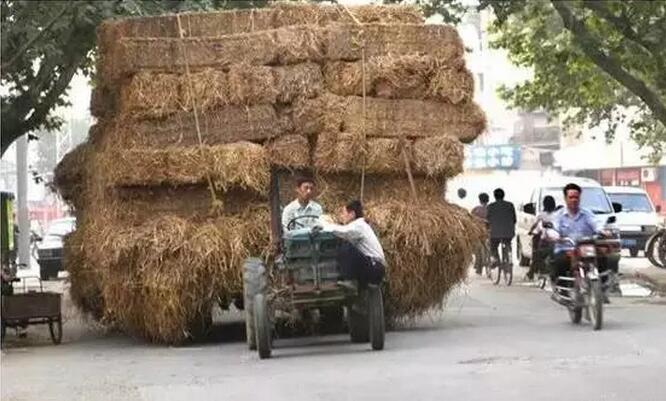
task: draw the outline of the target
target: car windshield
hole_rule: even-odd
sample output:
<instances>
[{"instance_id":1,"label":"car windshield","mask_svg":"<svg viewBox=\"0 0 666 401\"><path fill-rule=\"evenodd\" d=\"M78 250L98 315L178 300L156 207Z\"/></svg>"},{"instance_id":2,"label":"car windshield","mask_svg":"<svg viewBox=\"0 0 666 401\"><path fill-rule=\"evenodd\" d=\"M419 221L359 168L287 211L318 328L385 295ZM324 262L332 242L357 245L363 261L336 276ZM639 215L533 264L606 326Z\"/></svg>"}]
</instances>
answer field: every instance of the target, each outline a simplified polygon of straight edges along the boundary
<instances>
[{"instance_id":1,"label":"car windshield","mask_svg":"<svg viewBox=\"0 0 666 401\"><path fill-rule=\"evenodd\" d=\"M648 198L645 194L637 193L628 194L626 193L621 194L615 193L617 194L609 194L612 201L621 204L623 212L653 212L653 209Z\"/></svg>"},{"instance_id":2,"label":"car windshield","mask_svg":"<svg viewBox=\"0 0 666 401\"><path fill-rule=\"evenodd\" d=\"M56 236L60 237L64 236L68 234L74 230L74 224L75 224L74 220L63 220L59 221L56 221L51 224L48 229L46 235L49 236Z\"/></svg>"},{"instance_id":3,"label":"car windshield","mask_svg":"<svg viewBox=\"0 0 666 401\"><path fill-rule=\"evenodd\" d=\"M602 188L590 187L584 187L581 196L581 207L590 211L596 214L605 214L613 212L612 206L608 200L605 192ZM564 206L564 200L562 188L546 188L542 195L542 199L548 195L552 196L555 200L557 207Z\"/></svg>"}]
</instances>

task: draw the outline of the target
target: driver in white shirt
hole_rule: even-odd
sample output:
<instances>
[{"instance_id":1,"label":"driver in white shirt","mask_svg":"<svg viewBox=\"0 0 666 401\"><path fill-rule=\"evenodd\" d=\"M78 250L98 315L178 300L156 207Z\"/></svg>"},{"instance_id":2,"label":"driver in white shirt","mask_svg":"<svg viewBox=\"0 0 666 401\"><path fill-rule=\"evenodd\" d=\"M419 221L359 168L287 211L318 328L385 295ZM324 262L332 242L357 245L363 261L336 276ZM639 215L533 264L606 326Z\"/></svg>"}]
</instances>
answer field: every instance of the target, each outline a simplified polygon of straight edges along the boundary
<instances>
[{"instance_id":1,"label":"driver in white shirt","mask_svg":"<svg viewBox=\"0 0 666 401\"><path fill-rule=\"evenodd\" d=\"M304 228L308 228L314 226L317 222L317 218L322 215L322 208L318 203L313 200L316 192L316 186L313 177L302 176L297 179L296 184L296 190L297 198L285 207L282 214L282 220L283 232Z\"/></svg>"},{"instance_id":2,"label":"driver in white shirt","mask_svg":"<svg viewBox=\"0 0 666 401\"><path fill-rule=\"evenodd\" d=\"M370 225L365 221L362 203L355 199L343 207L340 216L344 224L340 225L325 222L320 220L318 226L345 240L338 250L338 263L342 270L342 274L345 280L339 284L346 287L355 287L354 281L358 282L360 288L365 288L369 284L380 284L385 274L386 264L384 252L378 239Z\"/></svg>"}]
</instances>

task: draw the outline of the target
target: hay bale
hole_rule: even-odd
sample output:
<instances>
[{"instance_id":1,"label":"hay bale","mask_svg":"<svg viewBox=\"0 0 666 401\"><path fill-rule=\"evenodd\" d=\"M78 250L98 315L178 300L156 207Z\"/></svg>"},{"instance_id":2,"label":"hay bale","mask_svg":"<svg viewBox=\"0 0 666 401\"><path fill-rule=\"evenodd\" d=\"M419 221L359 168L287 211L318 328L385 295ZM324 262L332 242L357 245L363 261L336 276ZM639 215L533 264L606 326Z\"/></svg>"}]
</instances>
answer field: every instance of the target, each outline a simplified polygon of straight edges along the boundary
<instances>
[{"instance_id":1,"label":"hay bale","mask_svg":"<svg viewBox=\"0 0 666 401\"><path fill-rule=\"evenodd\" d=\"M68 279L70 283L69 294L75 306L84 313L97 320L102 318L104 310L104 303L100 286L100 275L86 255L84 251L85 235L85 229L80 226L75 231L69 234L64 238L63 253L63 262L64 268L69 274Z\"/></svg>"},{"instance_id":2,"label":"hay bale","mask_svg":"<svg viewBox=\"0 0 666 401\"><path fill-rule=\"evenodd\" d=\"M245 142L223 145L179 148L153 149L134 149L114 152L110 151L99 156L107 185L112 186L158 186L163 185L174 186L205 183L211 180L215 190L223 192L233 187L247 189L262 193L268 190L269 170L267 152L261 145Z\"/></svg>"},{"instance_id":3,"label":"hay bale","mask_svg":"<svg viewBox=\"0 0 666 401\"><path fill-rule=\"evenodd\" d=\"M324 42L320 31L303 26L295 26L286 28L213 38L144 38L122 39L115 53L114 65L107 68L104 77L109 81L144 70L152 70L183 73L186 64L196 69L211 67L222 67L234 64L265 65L295 64L310 61L319 61L323 59Z\"/></svg>"},{"instance_id":4,"label":"hay bale","mask_svg":"<svg viewBox=\"0 0 666 401\"><path fill-rule=\"evenodd\" d=\"M419 138L445 135L457 138L464 143L470 143L485 130L486 121L483 111L474 103L451 104L425 100L366 98L365 117L364 119L363 97L342 97L326 95L319 98L307 100L296 104L291 114L295 129L300 133L311 134L332 130L362 133L364 129L367 137Z\"/></svg>"},{"instance_id":5,"label":"hay bale","mask_svg":"<svg viewBox=\"0 0 666 401\"><path fill-rule=\"evenodd\" d=\"M84 142L65 155L54 169L54 177L52 185L54 189L58 191L60 195L63 199L73 210L78 211L84 208L86 201L85 196L87 187L86 182L86 172L85 167L93 151L91 143Z\"/></svg>"},{"instance_id":6,"label":"hay bale","mask_svg":"<svg viewBox=\"0 0 666 401\"><path fill-rule=\"evenodd\" d=\"M366 96L393 99L428 99L449 102L455 104L472 100L474 89L472 75L461 65L452 66L443 61L429 56L407 55L398 55L372 58L365 62L365 88ZM324 71L326 87L332 93L342 96L363 96L363 62L331 62L326 64Z\"/></svg>"},{"instance_id":7,"label":"hay bale","mask_svg":"<svg viewBox=\"0 0 666 401\"><path fill-rule=\"evenodd\" d=\"M463 172L464 154L463 144L458 139L445 136L436 136L434 137L419 139L415 140L413 144L413 157L414 171L420 174L424 174L430 176L453 177Z\"/></svg>"},{"instance_id":8,"label":"hay bale","mask_svg":"<svg viewBox=\"0 0 666 401\"><path fill-rule=\"evenodd\" d=\"M326 59L330 61L338 60L347 61L359 61L362 57L362 52L364 48L366 59L383 56L394 55L428 55L441 60L450 65L463 65L464 48L461 40L455 28L447 25L399 24L372 24L354 25L336 24L325 27L326 45Z\"/></svg>"},{"instance_id":9,"label":"hay bale","mask_svg":"<svg viewBox=\"0 0 666 401\"><path fill-rule=\"evenodd\" d=\"M367 174L378 174L404 174L405 166L402 152L404 146L407 153L408 159L412 160L410 140L402 142L396 139L382 138L367 139L364 144L361 134L328 132L319 135L314 158L316 168L324 173L349 172L361 172L364 166Z\"/></svg>"},{"instance_id":10,"label":"hay bale","mask_svg":"<svg viewBox=\"0 0 666 401\"><path fill-rule=\"evenodd\" d=\"M299 135L289 135L277 138L268 142L266 146L268 152L270 163L277 166L292 169L300 169L310 167L310 145L307 138Z\"/></svg>"},{"instance_id":11,"label":"hay bale","mask_svg":"<svg viewBox=\"0 0 666 401\"><path fill-rule=\"evenodd\" d=\"M161 118L182 111L192 111L192 97L196 100L197 111L203 112L219 107L230 105L255 105L279 103L288 103L300 97L310 98L320 94L323 87L321 69L316 63L306 63L290 66L270 67L266 66L234 65L224 70L206 69L187 75L147 72L140 72L132 76L126 85L121 85L120 112L125 115L140 118Z\"/></svg>"},{"instance_id":12,"label":"hay bale","mask_svg":"<svg viewBox=\"0 0 666 401\"><path fill-rule=\"evenodd\" d=\"M380 238L387 258L388 303L387 308L394 319L413 318L436 308L440 308L449 291L465 279L474 252L477 246L483 242L485 233L483 226L464 209L454 205L429 200L417 203L388 200L367 204L367 216Z\"/></svg>"},{"instance_id":13,"label":"hay bale","mask_svg":"<svg viewBox=\"0 0 666 401\"><path fill-rule=\"evenodd\" d=\"M225 11L184 13L180 14L184 37L216 37L234 34L247 33L293 25L313 24L322 26L337 21L354 22L345 10L338 7L301 3L290 3L278 2L270 7L259 9L244 9ZM97 30L102 38L101 43L106 44L124 37L180 37L176 15L157 16L129 18L121 20L108 20L103 22ZM412 6L392 5L383 6L366 5L347 8L360 23L423 23L423 17L417 8Z\"/></svg>"},{"instance_id":14,"label":"hay bale","mask_svg":"<svg viewBox=\"0 0 666 401\"><path fill-rule=\"evenodd\" d=\"M318 138L314 159L316 168L325 173L350 172L361 172L364 166L366 174L391 174L406 175L405 157L403 153L403 148L413 175L418 176L422 175L442 177L452 177L462 172L464 157L463 147L458 139L445 136L437 136L414 141L391 138L367 138L364 144L362 135L347 133L322 133Z\"/></svg>"},{"instance_id":15,"label":"hay bale","mask_svg":"<svg viewBox=\"0 0 666 401\"><path fill-rule=\"evenodd\" d=\"M232 188L223 193L217 193L214 200L207 184L198 184L182 185L177 187L164 185L147 187L139 186L114 188L114 191L107 191L105 202L114 202L120 206L114 212L114 218L118 223L128 226L135 226L144 224L148 221L167 215L184 219L192 223L203 222L220 214L229 215L242 214L249 208L255 207L267 204L266 196L253 191L236 188Z\"/></svg>"},{"instance_id":16,"label":"hay bale","mask_svg":"<svg viewBox=\"0 0 666 401\"><path fill-rule=\"evenodd\" d=\"M441 25L396 25L374 24L355 25L338 24L316 29L306 25L288 27L271 30L212 38L208 37L194 38L131 38L121 39L114 55L113 65L105 64L104 76L111 80L143 70L182 72L186 64L196 69L224 66L239 63L254 65L279 65L294 64L309 61L319 62L329 60L357 61L361 59L363 46L368 58L398 54L429 55L452 65L462 65L464 50L461 40L453 27Z\"/></svg>"},{"instance_id":17,"label":"hay bale","mask_svg":"<svg viewBox=\"0 0 666 401\"><path fill-rule=\"evenodd\" d=\"M173 113L179 109L180 97L179 98L180 84L180 80L178 76L171 74L167 74L144 72L140 72L132 77L129 83L121 87L120 92L120 112L127 115L133 115L139 117L160 118Z\"/></svg>"},{"instance_id":18,"label":"hay bale","mask_svg":"<svg viewBox=\"0 0 666 401\"><path fill-rule=\"evenodd\" d=\"M124 330L155 342L171 344L181 344L188 336L188 325L196 315L209 308L217 297L233 297L242 293L241 269L243 260L250 255L259 255L268 247L268 208L249 210L241 216L225 216L194 224L178 217L166 216L150 221L138 227L128 228L121 226L98 233L110 236L102 239L103 249L107 250L100 261L103 273L101 282L106 305L105 318L116 323Z\"/></svg>"},{"instance_id":19,"label":"hay bale","mask_svg":"<svg viewBox=\"0 0 666 401\"><path fill-rule=\"evenodd\" d=\"M199 120L203 143L207 145L216 145L236 142L245 140L250 141L263 141L293 131L291 119L284 117L279 117L272 105L242 106L230 105L215 108L199 113ZM109 122L106 128L102 147L113 149L131 149L137 147L152 147L156 148L174 146L194 146L199 144L194 116L191 111L182 111L173 114L161 120L144 121L120 116Z\"/></svg>"},{"instance_id":20,"label":"hay bale","mask_svg":"<svg viewBox=\"0 0 666 401\"><path fill-rule=\"evenodd\" d=\"M272 69L274 76L277 95L277 101L280 103L290 103L301 98L312 98L318 96L323 93L323 77L320 66L314 63L304 63L291 66L275 67Z\"/></svg>"}]
</instances>

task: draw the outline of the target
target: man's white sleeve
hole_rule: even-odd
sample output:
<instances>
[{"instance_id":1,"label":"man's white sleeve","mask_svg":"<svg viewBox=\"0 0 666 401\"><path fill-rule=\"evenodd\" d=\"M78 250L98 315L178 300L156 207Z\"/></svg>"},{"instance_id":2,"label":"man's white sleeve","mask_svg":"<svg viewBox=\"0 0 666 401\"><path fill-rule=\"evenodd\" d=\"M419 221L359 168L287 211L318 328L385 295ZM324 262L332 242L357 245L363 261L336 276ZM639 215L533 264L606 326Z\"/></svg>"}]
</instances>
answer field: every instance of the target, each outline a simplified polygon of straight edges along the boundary
<instances>
[{"instance_id":1,"label":"man's white sleeve","mask_svg":"<svg viewBox=\"0 0 666 401\"><path fill-rule=\"evenodd\" d=\"M332 233L341 238L351 241L355 241L361 238L362 234L354 224L341 225L337 224L323 222L319 221L323 229Z\"/></svg>"}]
</instances>

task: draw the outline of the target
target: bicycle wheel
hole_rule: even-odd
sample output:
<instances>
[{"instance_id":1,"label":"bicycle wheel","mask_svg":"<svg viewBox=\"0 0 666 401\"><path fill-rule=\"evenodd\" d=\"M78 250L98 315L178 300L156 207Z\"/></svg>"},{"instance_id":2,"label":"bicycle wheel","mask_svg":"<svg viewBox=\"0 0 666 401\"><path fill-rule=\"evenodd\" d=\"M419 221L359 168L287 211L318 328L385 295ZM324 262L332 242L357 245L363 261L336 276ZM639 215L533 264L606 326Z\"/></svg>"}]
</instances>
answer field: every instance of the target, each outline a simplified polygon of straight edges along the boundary
<instances>
[{"instance_id":1,"label":"bicycle wheel","mask_svg":"<svg viewBox=\"0 0 666 401\"><path fill-rule=\"evenodd\" d=\"M502 255L503 274L505 283L508 287L511 285L513 277L513 266L511 260L511 250L509 244L503 244Z\"/></svg>"},{"instance_id":2,"label":"bicycle wheel","mask_svg":"<svg viewBox=\"0 0 666 401\"><path fill-rule=\"evenodd\" d=\"M664 241L660 241L662 235L661 231L652 235L648 240L646 245L645 252L646 256L650 262L657 267L663 267L657 256L655 251L659 248L659 245Z\"/></svg>"}]
</instances>

